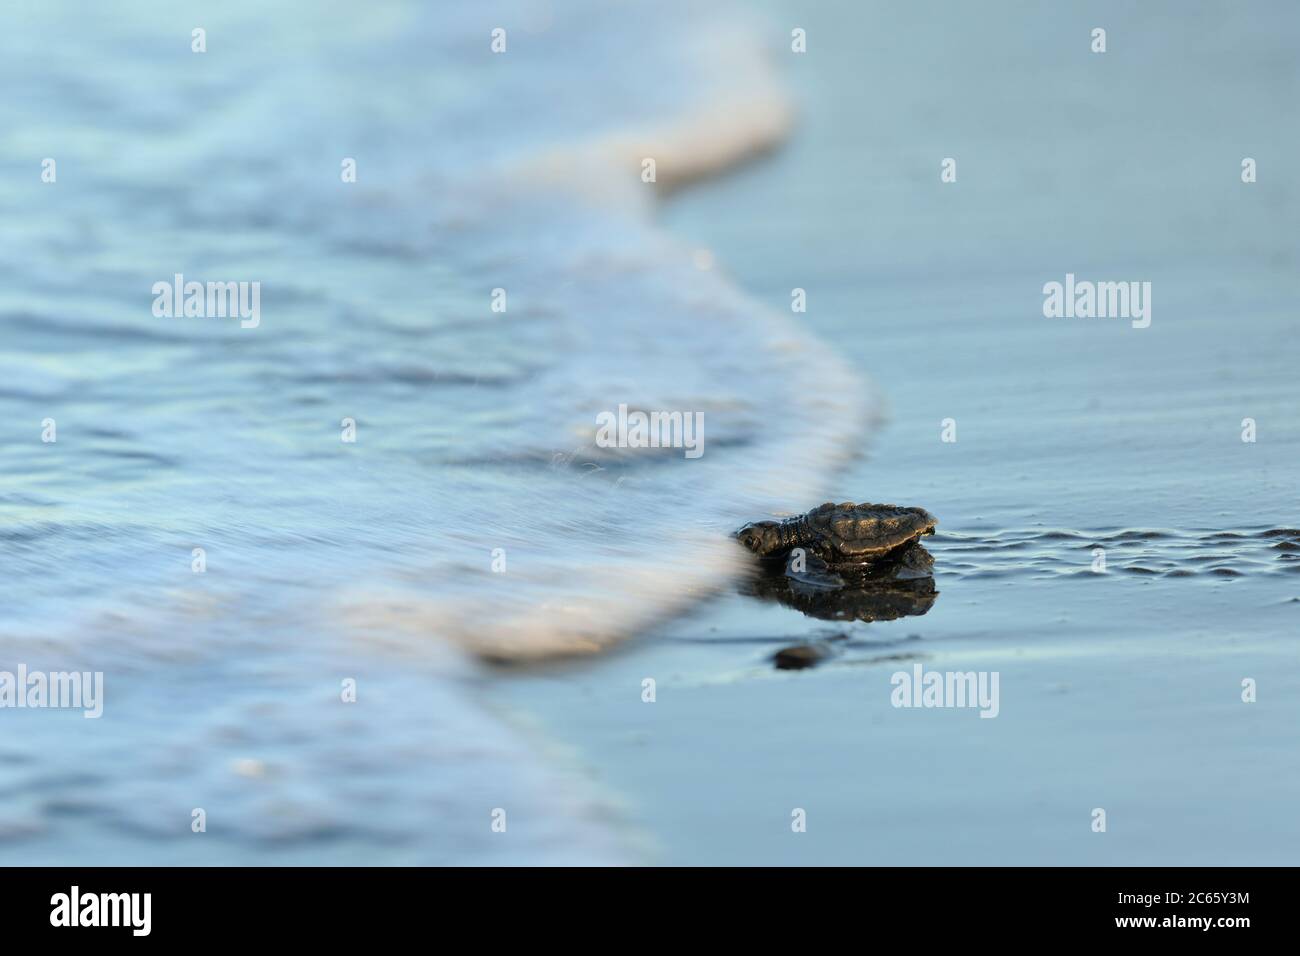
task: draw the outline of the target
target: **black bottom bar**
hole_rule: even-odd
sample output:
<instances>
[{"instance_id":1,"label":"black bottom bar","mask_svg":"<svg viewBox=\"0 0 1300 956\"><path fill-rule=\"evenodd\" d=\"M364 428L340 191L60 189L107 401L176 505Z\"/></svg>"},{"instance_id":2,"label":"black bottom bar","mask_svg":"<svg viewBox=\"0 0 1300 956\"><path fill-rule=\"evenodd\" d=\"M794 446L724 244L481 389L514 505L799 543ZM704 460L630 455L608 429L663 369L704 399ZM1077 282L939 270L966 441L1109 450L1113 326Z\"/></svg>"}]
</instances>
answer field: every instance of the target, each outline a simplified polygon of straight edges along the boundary
<instances>
[{"instance_id":1,"label":"black bottom bar","mask_svg":"<svg viewBox=\"0 0 1300 956\"><path fill-rule=\"evenodd\" d=\"M731 869L724 873L682 869L528 871L476 869L202 869L24 868L6 870L0 910L7 942L41 936L43 943L76 933L79 942L140 938L210 943L281 939L298 943L374 942L397 933L444 933L477 932L494 941L513 930L531 933L534 942L555 931L570 939L612 923L638 938L676 930L741 939L783 930L870 933L906 926L922 930L927 940L978 933L980 939L1033 940L1048 935L1184 941L1196 937L1228 943L1256 930L1279 932L1289 923L1281 908L1295 875L1289 870L1209 868L1151 869Z\"/></svg>"}]
</instances>

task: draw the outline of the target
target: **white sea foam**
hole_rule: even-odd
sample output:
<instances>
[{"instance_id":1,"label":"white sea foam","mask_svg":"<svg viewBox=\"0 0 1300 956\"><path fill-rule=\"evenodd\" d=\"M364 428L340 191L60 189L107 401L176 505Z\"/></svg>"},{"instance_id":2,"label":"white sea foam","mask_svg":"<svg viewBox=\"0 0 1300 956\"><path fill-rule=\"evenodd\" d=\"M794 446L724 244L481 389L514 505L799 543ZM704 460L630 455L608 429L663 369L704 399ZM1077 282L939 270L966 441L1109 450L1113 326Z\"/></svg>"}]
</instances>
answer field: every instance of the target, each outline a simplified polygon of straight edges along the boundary
<instances>
[{"instance_id":1,"label":"white sea foam","mask_svg":"<svg viewBox=\"0 0 1300 956\"><path fill-rule=\"evenodd\" d=\"M511 403L528 411L504 430L486 431L469 442L474 463L497 469L513 460L549 463L545 471L462 506L449 502L443 539L433 543L416 582L375 591L373 580L345 595L343 615L360 633L445 638L492 659L521 660L594 652L644 630L725 586L748 562L727 532L750 518L817 503L833 489L836 472L861 444L872 413L861 381L835 353L771 304L748 297L716 270L700 270L690 248L655 228L653 199L687 182L722 171L776 145L792 126L792 108L756 35L733 26L732 31L682 31L682 37L707 36L709 43L682 51L707 75L702 102L691 103L679 118L639 130L624 128L522 158L485 191L487 203L535 210L504 225L530 234L532 268L511 270L557 347L543 368L516 387L527 396ZM668 461L645 450L610 451L594 442L595 415L618 404L705 413L710 451L699 460ZM644 157L656 159L658 182L647 185L639 175ZM505 573L492 572L488 552L499 547L506 557Z\"/></svg>"}]
</instances>

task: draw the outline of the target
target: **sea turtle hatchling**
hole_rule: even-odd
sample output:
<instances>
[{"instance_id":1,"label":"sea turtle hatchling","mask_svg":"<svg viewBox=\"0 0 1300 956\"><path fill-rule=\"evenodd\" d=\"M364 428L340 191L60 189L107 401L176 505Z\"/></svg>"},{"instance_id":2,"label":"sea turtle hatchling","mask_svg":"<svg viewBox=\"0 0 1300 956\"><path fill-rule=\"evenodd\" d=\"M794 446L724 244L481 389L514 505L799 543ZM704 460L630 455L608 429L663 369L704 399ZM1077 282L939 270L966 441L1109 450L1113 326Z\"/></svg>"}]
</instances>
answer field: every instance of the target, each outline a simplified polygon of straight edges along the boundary
<instances>
[{"instance_id":1,"label":"sea turtle hatchling","mask_svg":"<svg viewBox=\"0 0 1300 956\"><path fill-rule=\"evenodd\" d=\"M933 534L937 520L924 509L883 504L845 502L838 504L828 502L805 514L777 521L759 521L745 525L735 535L742 545L758 556L766 558L783 555L795 548L801 548L830 567L857 567L900 557L923 536Z\"/></svg>"}]
</instances>

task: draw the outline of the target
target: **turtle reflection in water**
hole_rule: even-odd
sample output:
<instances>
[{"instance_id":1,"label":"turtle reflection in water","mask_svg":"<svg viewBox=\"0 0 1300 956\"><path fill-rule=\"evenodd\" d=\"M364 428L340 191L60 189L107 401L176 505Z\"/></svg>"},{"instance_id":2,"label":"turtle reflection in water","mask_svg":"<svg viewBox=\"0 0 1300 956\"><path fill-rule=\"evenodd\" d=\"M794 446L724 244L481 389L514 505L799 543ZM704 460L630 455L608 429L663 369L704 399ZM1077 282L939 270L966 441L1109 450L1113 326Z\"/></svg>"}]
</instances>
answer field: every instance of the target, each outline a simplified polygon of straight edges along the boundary
<instances>
[{"instance_id":1,"label":"turtle reflection in water","mask_svg":"<svg viewBox=\"0 0 1300 956\"><path fill-rule=\"evenodd\" d=\"M741 544L761 558L761 572L742 586L742 592L763 599L777 601L814 618L833 621L886 621L928 613L938 594L933 581L933 556L919 543L922 536L934 534L935 518L923 509L878 504L828 503L806 514L780 521L757 521L735 533ZM778 659L778 667L793 666Z\"/></svg>"}]
</instances>

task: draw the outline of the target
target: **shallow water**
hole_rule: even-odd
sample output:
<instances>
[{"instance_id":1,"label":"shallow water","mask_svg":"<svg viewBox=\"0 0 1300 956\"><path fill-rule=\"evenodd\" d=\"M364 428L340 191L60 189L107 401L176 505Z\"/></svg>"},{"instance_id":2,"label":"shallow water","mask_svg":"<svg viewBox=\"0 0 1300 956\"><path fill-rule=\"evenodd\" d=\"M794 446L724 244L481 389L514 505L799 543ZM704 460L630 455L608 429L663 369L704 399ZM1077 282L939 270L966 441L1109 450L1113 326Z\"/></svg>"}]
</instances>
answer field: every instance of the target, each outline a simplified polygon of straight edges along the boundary
<instances>
[{"instance_id":1,"label":"shallow water","mask_svg":"<svg viewBox=\"0 0 1300 956\"><path fill-rule=\"evenodd\" d=\"M76 3L5 12L4 119L0 415L6 423L0 503L0 664L105 671L105 717L82 723L41 711L9 712L0 776L0 830L23 838L0 851L16 859L69 859L90 845L107 861L272 859L448 862L618 860L628 839L605 824L609 806L480 700L478 669L455 646L505 660L590 652L622 639L722 586L741 560L722 532L751 510L773 508L810 483L788 460L834 461L862 429L862 399L847 369L788 318L748 300L650 222L658 189L639 180L641 157L658 155L666 189L765 148L784 132L788 107L745 20L680 5L494 3L463 10L394 2L372 10L344 4L264 8L251 4L202 13L208 52L190 51L194 14L163 4L89 13ZM597 414L623 405L705 414L705 457L643 456L594 446ZM156 316L152 286L182 273L187 280L261 282L258 320ZM490 811L514 807L521 839L491 843ZM192 807L210 810L210 833L198 844L188 830ZM491 53L491 30L508 27L507 53ZM338 700L345 678L359 682L356 705ZM40 182L42 158L57 160L57 181ZM343 158L357 160L357 182L341 181ZM785 384L753 392L753 375Z\"/></svg>"},{"instance_id":2,"label":"shallow water","mask_svg":"<svg viewBox=\"0 0 1300 956\"><path fill-rule=\"evenodd\" d=\"M58 443L13 442L6 448L6 533L23 551L0 587L12 624L45 630L75 589L81 613L138 589L141 603L156 608L155 588L217 591L222 599L295 616L326 603L355 629L403 629L515 655L578 651L615 640L667 610L682 582L674 564L691 561L700 587L724 580L736 556L716 535L752 507L773 507L807 479L782 465L783 457L828 460L861 428L853 378L796 325L695 266L689 250L653 230L645 212L656 189L638 178L641 148L662 145L666 178L677 182L770 142L785 105L768 80L761 46L739 27L721 36L723 56L703 56L697 31L634 7L618 14L522 4L428 18L417 5L397 4L375 19L348 8L300 33L290 10L260 28L249 10L218 15L205 55L176 40L181 14L145 10L67 30L74 7L29 14L14 26L32 52L52 44L50 82L10 104L10 128L61 159L62 178L49 185L9 167L8 198L21 213L6 224L5 397L9 422L57 422ZM624 405L704 414L706 457L644 456L594 446L597 414ZM252 329L228 321L154 317L151 285L179 275L263 283L265 320ZM762 123L719 122L711 140L697 138L699 117L728 116L753 103L765 107ZM497 21L520 23L514 51L493 56L485 38ZM193 546L210 552L211 574L201 582L184 574ZM176 72L175 102L153 102L149 92L162 72ZM670 62L673 75L645 95L638 77ZM339 157L360 153L356 184L341 183ZM538 607L562 601L572 617L539 622ZM39 70L20 56L8 64L14 80ZM620 68L594 92L589 80L615 60ZM503 548L508 576L491 573L494 550ZM785 383L756 394L751 375ZM286 50L269 43L270 34L301 40ZM488 612L500 637L483 634Z\"/></svg>"}]
</instances>

